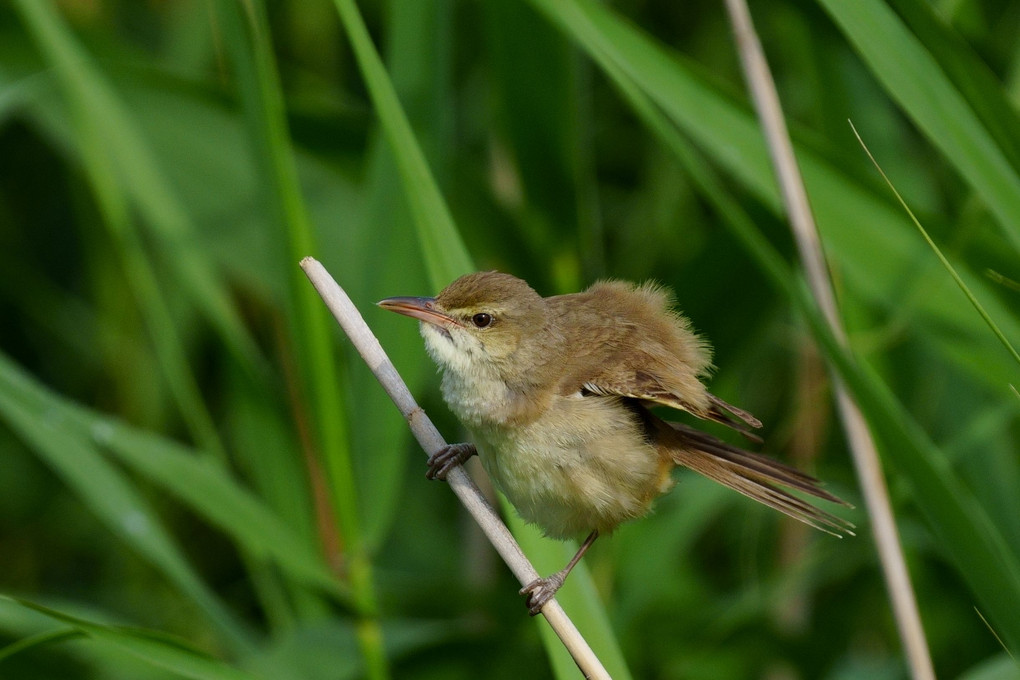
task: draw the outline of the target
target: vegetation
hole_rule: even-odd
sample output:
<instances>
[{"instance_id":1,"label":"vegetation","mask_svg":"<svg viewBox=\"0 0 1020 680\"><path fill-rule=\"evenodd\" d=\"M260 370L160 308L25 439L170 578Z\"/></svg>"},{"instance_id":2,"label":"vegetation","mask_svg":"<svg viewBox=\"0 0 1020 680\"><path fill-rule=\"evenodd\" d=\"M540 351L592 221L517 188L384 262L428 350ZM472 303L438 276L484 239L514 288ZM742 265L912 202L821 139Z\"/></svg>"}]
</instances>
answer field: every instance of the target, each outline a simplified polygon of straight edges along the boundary
<instances>
[{"instance_id":1,"label":"vegetation","mask_svg":"<svg viewBox=\"0 0 1020 680\"><path fill-rule=\"evenodd\" d=\"M436 374L411 323L372 307L383 296L431 294L470 269L500 269L525 278L544 295L577 290L599 278L656 279L675 290L679 306L715 347L714 392L765 420L766 452L813 471L858 509L838 512L858 525L858 537L840 540L799 525L704 480L685 474L652 515L597 543L559 598L615 678L908 678L859 486L831 400L831 365L858 401L878 441L934 665L940 677L991 680L1020 677L1020 495L1020 367L1011 344L1020 339L1020 59L1017 3L880 0L757 3L752 9L780 89L850 338L851 352L832 343L806 291L760 129L750 108L722 3L488 0L484 3L218 0L13 0L0 13L0 678L454 678L579 677L541 618L528 619L515 582L445 486L424 480L424 458L395 409L327 314L296 264L306 254L321 260L358 305L422 404L451 442L463 436L438 397ZM507 519L540 572L558 569L574 547L543 539L508 513ZM946 260L941 261L862 151L849 118Z\"/></svg>"}]
</instances>

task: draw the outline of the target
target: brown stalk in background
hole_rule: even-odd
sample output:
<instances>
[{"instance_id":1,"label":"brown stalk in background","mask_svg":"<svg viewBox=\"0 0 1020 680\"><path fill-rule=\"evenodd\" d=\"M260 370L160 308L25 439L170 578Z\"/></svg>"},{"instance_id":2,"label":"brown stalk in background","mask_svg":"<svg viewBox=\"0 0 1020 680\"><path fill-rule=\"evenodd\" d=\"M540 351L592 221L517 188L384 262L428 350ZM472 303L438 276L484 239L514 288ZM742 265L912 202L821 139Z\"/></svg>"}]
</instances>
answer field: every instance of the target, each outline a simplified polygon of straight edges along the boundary
<instances>
[{"instance_id":1,"label":"brown stalk in background","mask_svg":"<svg viewBox=\"0 0 1020 680\"><path fill-rule=\"evenodd\" d=\"M838 341L845 347L848 343L839 315L820 240L783 116L777 92L745 0L726 0L745 76L762 126L809 285L820 308ZM852 455L867 509L900 636L903 642L912 677L916 680L934 680L935 676L912 585L910 581L877 451L862 413L834 369L832 379L838 410Z\"/></svg>"}]
</instances>

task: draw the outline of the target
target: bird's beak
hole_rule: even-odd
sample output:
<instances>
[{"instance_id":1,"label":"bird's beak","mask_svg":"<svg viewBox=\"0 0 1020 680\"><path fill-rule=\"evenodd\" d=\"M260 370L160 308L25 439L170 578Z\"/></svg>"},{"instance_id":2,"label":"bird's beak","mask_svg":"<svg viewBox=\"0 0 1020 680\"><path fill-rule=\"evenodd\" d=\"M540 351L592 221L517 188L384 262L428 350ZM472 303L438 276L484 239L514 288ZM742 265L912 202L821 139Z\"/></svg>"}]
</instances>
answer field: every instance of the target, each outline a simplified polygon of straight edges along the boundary
<instances>
[{"instance_id":1,"label":"bird's beak","mask_svg":"<svg viewBox=\"0 0 1020 680\"><path fill-rule=\"evenodd\" d=\"M429 323L445 330L448 326L459 325L456 320L443 312L437 305L435 298L423 297L391 297L378 302L377 305L385 309Z\"/></svg>"}]
</instances>

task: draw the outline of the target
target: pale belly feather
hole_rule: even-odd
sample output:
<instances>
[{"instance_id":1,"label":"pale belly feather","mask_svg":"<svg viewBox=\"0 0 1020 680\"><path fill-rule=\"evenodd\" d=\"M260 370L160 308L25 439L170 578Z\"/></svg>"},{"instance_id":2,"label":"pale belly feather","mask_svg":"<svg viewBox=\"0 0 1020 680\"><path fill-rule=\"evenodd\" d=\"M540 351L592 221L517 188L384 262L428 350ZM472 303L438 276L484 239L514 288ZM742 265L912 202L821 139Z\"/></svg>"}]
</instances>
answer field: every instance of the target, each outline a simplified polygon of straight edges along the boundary
<instances>
[{"instance_id":1,"label":"pale belly feather","mask_svg":"<svg viewBox=\"0 0 1020 680\"><path fill-rule=\"evenodd\" d=\"M548 536L559 538L573 537L597 529L602 533L608 532L624 521L643 515L655 497L672 487L669 471L673 465L663 461L653 446L645 440L633 415L620 401L610 397L557 397L536 421L513 427L477 422L470 426L483 467L524 519L541 527Z\"/></svg>"}]
</instances>

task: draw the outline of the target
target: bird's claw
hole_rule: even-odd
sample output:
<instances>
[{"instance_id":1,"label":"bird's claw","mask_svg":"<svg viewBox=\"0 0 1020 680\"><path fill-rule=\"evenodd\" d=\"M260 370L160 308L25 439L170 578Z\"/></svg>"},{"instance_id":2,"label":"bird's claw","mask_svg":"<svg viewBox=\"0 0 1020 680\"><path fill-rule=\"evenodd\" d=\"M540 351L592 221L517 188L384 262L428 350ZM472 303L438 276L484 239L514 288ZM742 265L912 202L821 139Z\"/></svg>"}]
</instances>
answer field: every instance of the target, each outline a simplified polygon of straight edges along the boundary
<instances>
[{"instance_id":1,"label":"bird's claw","mask_svg":"<svg viewBox=\"0 0 1020 680\"><path fill-rule=\"evenodd\" d=\"M459 443L445 446L430 456L427 462L428 468L426 474L427 479L434 480L445 480L449 472L477 453L475 446L468 443Z\"/></svg>"},{"instance_id":2,"label":"bird's claw","mask_svg":"<svg viewBox=\"0 0 1020 680\"><path fill-rule=\"evenodd\" d=\"M563 585L565 578L560 572L545 578L538 578L520 589L519 594L527 596L526 605L531 616L536 616Z\"/></svg>"}]
</instances>

